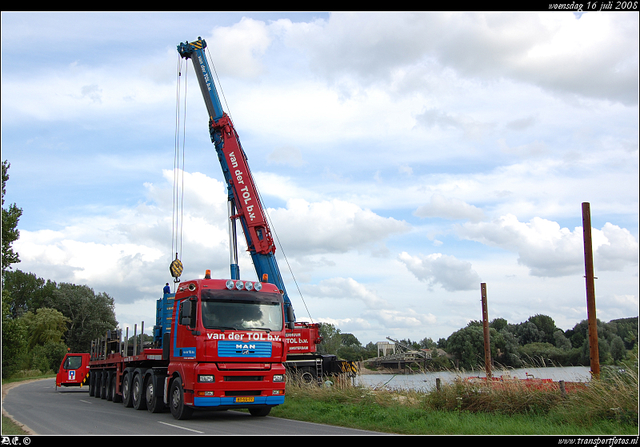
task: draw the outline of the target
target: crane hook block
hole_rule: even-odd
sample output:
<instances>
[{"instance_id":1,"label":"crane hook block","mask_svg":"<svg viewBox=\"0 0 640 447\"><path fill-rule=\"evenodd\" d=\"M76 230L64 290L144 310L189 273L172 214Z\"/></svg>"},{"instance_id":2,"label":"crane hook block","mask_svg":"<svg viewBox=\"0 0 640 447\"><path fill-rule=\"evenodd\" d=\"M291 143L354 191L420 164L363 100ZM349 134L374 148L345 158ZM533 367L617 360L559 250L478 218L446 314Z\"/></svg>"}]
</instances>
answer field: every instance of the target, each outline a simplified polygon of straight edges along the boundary
<instances>
[{"instance_id":1,"label":"crane hook block","mask_svg":"<svg viewBox=\"0 0 640 447\"><path fill-rule=\"evenodd\" d=\"M179 278L182 273L183 269L183 265L181 261L180 260L176 258L170 265L170 269L171 275L175 278Z\"/></svg>"}]
</instances>

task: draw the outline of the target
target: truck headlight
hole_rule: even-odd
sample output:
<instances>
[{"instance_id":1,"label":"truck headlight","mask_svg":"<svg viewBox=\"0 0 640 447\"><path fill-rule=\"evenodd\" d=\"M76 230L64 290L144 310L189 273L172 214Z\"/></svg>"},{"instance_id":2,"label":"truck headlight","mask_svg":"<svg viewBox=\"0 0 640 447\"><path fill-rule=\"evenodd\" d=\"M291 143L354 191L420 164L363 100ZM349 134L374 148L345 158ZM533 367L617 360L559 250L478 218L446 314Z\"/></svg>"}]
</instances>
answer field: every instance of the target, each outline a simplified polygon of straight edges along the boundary
<instances>
[{"instance_id":1,"label":"truck headlight","mask_svg":"<svg viewBox=\"0 0 640 447\"><path fill-rule=\"evenodd\" d=\"M213 383L215 382L215 378L214 375L198 375L198 382L201 383Z\"/></svg>"},{"instance_id":2,"label":"truck headlight","mask_svg":"<svg viewBox=\"0 0 640 447\"><path fill-rule=\"evenodd\" d=\"M281 374L274 374L273 377L273 382L284 382L285 380L285 376Z\"/></svg>"}]
</instances>

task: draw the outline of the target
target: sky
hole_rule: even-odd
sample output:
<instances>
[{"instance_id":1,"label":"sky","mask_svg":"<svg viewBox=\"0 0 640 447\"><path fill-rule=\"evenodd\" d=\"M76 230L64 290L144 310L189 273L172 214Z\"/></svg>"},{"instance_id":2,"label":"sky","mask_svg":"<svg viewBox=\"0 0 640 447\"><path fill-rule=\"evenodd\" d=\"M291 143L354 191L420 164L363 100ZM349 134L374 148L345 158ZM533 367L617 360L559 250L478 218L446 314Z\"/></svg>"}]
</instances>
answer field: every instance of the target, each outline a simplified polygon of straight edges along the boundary
<instances>
[{"instance_id":1,"label":"sky","mask_svg":"<svg viewBox=\"0 0 640 447\"><path fill-rule=\"evenodd\" d=\"M208 131L208 117L191 64L179 59L177 44L203 37L217 74L224 108L232 117L278 241L277 258L299 321L332 323L343 333L353 333L362 344L393 339L444 339L473 320L482 320L480 285L486 283L489 319L502 318L515 325L537 314L549 315L565 331L587 318L581 203L590 203L594 254L597 317L603 321L638 316L638 13L476 12L312 12L232 13L196 12L2 12L2 159L10 162L5 207L14 203L23 210L15 248L22 262L11 267L54 281L83 284L114 297L117 322L123 328L144 322L148 333L155 322L155 303L170 277L169 264L175 256L174 239L178 233L184 280L199 278L210 268L214 277L230 277L225 183ZM182 232L174 231L174 155L184 153ZM257 279L240 232L240 277Z\"/></svg>"}]
</instances>

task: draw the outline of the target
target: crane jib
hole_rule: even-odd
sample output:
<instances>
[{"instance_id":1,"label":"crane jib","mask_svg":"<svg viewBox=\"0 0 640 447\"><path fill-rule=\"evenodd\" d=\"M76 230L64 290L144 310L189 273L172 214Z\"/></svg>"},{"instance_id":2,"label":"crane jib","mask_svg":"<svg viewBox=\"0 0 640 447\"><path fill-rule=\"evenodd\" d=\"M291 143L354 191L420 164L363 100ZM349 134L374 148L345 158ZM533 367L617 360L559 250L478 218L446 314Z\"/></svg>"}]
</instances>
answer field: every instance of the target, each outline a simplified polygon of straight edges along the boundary
<instances>
[{"instance_id":1,"label":"crane jib","mask_svg":"<svg viewBox=\"0 0 640 447\"><path fill-rule=\"evenodd\" d=\"M206 106L209 114L216 121L223 116L223 111L220 100L213 81L213 77L203 50L206 48L206 40L200 39L190 43L186 42L178 45L178 52L183 58L192 59L197 78L202 91L208 93L204 96Z\"/></svg>"},{"instance_id":2,"label":"crane jib","mask_svg":"<svg viewBox=\"0 0 640 447\"><path fill-rule=\"evenodd\" d=\"M212 74L204 52L207 43L200 36L197 41L178 44L178 51L181 57L192 59L193 64L207 110L210 116L209 128L211 139L215 146L229 192L230 210L236 213L229 218L240 220L254 266L259 278L267 277L269 282L276 285L283 295L285 306L285 321L290 322L295 321L295 315L275 258L275 243L268 224L266 215L262 204L237 133L229 116L223 112ZM232 263L232 277L238 277L237 264Z\"/></svg>"}]
</instances>

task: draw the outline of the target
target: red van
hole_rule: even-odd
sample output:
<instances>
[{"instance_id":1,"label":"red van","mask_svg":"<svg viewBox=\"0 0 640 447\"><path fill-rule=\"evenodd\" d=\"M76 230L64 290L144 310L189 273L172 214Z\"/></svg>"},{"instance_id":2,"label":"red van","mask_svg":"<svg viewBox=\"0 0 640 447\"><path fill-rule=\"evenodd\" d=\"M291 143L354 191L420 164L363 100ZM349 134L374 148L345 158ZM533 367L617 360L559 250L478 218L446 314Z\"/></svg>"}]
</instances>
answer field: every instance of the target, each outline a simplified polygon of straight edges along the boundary
<instances>
[{"instance_id":1,"label":"red van","mask_svg":"<svg viewBox=\"0 0 640 447\"><path fill-rule=\"evenodd\" d=\"M89 367L90 353L67 353L61 364L56 377L56 388L62 386L79 386L81 387L88 382L89 374Z\"/></svg>"}]
</instances>

